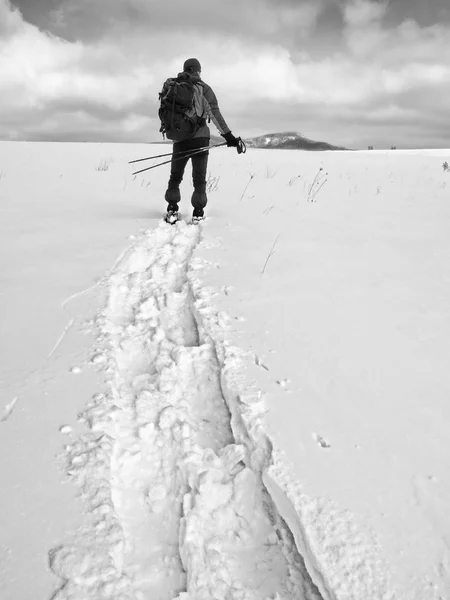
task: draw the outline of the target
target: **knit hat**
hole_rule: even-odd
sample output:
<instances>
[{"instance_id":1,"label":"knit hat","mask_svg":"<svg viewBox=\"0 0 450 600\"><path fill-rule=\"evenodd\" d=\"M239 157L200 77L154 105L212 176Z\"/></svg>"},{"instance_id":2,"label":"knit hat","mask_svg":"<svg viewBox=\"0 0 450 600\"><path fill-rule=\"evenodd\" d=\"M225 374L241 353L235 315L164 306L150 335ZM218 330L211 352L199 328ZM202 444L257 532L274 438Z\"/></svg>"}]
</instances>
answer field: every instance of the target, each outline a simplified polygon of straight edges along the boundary
<instances>
[{"instance_id":1,"label":"knit hat","mask_svg":"<svg viewBox=\"0 0 450 600\"><path fill-rule=\"evenodd\" d=\"M195 58L188 58L184 63L183 67L183 71L187 72L187 71L191 70L198 73L201 71L201 66L199 61Z\"/></svg>"}]
</instances>

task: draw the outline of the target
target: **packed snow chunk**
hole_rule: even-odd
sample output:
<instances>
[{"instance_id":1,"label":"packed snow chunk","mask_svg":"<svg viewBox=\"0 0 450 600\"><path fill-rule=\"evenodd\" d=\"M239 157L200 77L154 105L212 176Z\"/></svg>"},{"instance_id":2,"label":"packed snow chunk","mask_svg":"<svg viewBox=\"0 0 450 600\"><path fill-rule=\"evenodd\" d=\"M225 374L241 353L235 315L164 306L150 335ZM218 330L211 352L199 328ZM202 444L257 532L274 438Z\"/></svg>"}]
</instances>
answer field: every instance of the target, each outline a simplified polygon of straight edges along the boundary
<instances>
[{"instance_id":1,"label":"packed snow chunk","mask_svg":"<svg viewBox=\"0 0 450 600\"><path fill-rule=\"evenodd\" d=\"M94 364L104 364L107 362L107 358L105 354L101 353L98 353L92 356L91 363Z\"/></svg>"},{"instance_id":2,"label":"packed snow chunk","mask_svg":"<svg viewBox=\"0 0 450 600\"><path fill-rule=\"evenodd\" d=\"M155 484L148 492L147 497L147 502L151 504L162 501L167 497L169 493L165 485L159 485Z\"/></svg>"},{"instance_id":3,"label":"packed snow chunk","mask_svg":"<svg viewBox=\"0 0 450 600\"><path fill-rule=\"evenodd\" d=\"M73 431L71 426L69 425L64 425L60 427L59 430L62 434L69 434Z\"/></svg>"},{"instance_id":4,"label":"packed snow chunk","mask_svg":"<svg viewBox=\"0 0 450 600\"><path fill-rule=\"evenodd\" d=\"M143 440L150 441L154 439L156 435L156 431L155 424L153 423L145 423L139 427L138 433L140 438Z\"/></svg>"},{"instance_id":5,"label":"packed snow chunk","mask_svg":"<svg viewBox=\"0 0 450 600\"><path fill-rule=\"evenodd\" d=\"M161 430L171 430L174 426L180 419L180 414L177 408L172 406L168 406L163 409L159 415L158 420L158 425Z\"/></svg>"},{"instance_id":6,"label":"packed snow chunk","mask_svg":"<svg viewBox=\"0 0 450 600\"><path fill-rule=\"evenodd\" d=\"M209 513L211 513L219 507L229 503L233 494L233 489L231 484L224 483L220 483L216 480L219 476L218 472L213 474L203 475L200 480L199 493L202 497L201 505L203 509Z\"/></svg>"},{"instance_id":7,"label":"packed snow chunk","mask_svg":"<svg viewBox=\"0 0 450 600\"><path fill-rule=\"evenodd\" d=\"M66 579L76 578L79 581L90 582L92 578L104 581L115 575L116 571L112 557L102 553L98 553L92 548L88 546L68 546L55 549L49 552L49 560L51 569L60 577Z\"/></svg>"},{"instance_id":8,"label":"packed snow chunk","mask_svg":"<svg viewBox=\"0 0 450 600\"><path fill-rule=\"evenodd\" d=\"M229 444L223 448L219 449L218 455L221 459L224 464L225 468L230 475L234 475L240 471L244 468L244 464L246 457L246 449L244 445L236 444Z\"/></svg>"},{"instance_id":9,"label":"packed snow chunk","mask_svg":"<svg viewBox=\"0 0 450 600\"><path fill-rule=\"evenodd\" d=\"M150 326L156 326L158 317L160 312L156 304L156 299L152 296L145 300L139 305L138 311L136 315L137 318L145 320L151 320Z\"/></svg>"},{"instance_id":10,"label":"packed snow chunk","mask_svg":"<svg viewBox=\"0 0 450 600\"><path fill-rule=\"evenodd\" d=\"M191 429L188 423L183 423L181 430L182 438L186 440L188 440L191 436L192 434Z\"/></svg>"},{"instance_id":11,"label":"packed snow chunk","mask_svg":"<svg viewBox=\"0 0 450 600\"><path fill-rule=\"evenodd\" d=\"M70 372L74 374L80 374L82 371L83 370L79 367L77 366L70 368Z\"/></svg>"}]
</instances>

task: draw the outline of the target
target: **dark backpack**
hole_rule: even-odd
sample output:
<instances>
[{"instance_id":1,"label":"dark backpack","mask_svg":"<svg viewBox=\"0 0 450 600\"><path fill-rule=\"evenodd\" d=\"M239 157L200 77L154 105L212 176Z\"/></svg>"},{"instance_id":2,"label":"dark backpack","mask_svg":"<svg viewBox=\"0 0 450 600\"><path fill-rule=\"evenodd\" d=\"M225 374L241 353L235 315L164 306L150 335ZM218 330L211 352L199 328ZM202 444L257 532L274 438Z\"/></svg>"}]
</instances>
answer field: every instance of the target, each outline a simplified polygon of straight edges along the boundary
<instances>
[{"instance_id":1,"label":"dark backpack","mask_svg":"<svg viewBox=\"0 0 450 600\"><path fill-rule=\"evenodd\" d=\"M169 139L176 142L191 138L206 120L196 114L194 101L195 85L190 76L185 73L181 73L178 77L167 79L159 95L160 105L158 113L161 121L161 125L160 132Z\"/></svg>"}]
</instances>

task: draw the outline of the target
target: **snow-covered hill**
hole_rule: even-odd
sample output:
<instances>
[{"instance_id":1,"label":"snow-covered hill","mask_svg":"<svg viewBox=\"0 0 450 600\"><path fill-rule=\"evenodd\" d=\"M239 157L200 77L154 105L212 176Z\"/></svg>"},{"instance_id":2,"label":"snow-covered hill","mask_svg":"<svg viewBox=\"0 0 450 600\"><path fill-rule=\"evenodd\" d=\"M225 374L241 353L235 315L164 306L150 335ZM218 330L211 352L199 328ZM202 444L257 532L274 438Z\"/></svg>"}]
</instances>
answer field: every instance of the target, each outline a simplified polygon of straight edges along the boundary
<instances>
[{"instance_id":1,"label":"snow-covered hill","mask_svg":"<svg viewBox=\"0 0 450 600\"><path fill-rule=\"evenodd\" d=\"M338 150L345 150L345 148L334 146L324 142L314 141L304 137L295 132L285 132L281 133L271 133L245 140L249 147L279 149L297 149L315 151Z\"/></svg>"}]
</instances>

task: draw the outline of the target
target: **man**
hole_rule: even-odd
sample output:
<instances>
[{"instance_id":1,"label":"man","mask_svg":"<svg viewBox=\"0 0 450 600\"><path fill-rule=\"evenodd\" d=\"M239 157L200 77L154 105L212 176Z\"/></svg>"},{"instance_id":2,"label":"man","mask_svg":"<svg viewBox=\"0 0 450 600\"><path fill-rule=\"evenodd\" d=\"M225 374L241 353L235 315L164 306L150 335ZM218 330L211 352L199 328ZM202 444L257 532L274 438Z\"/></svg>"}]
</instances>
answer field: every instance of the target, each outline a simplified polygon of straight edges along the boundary
<instances>
[{"instance_id":1,"label":"man","mask_svg":"<svg viewBox=\"0 0 450 600\"><path fill-rule=\"evenodd\" d=\"M190 158L192 162L192 173L194 189L191 199L193 210L193 223L204 218L204 209L207 203L206 186L206 176L209 151L207 149L190 157L185 154L198 149L208 147L210 142L210 132L206 119L211 119L221 135L225 138L228 147L237 147L239 141L231 132L220 112L217 99L211 87L201 80L201 66L197 58L190 58L184 62L183 73L178 76L189 77L194 85L194 104L198 122L198 128L192 136L181 141L174 142L171 167L171 172L165 197L168 204L168 208L165 220L171 223L178 221L178 204L181 198L179 187L184 175L185 168Z\"/></svg>"}]
</instances>

